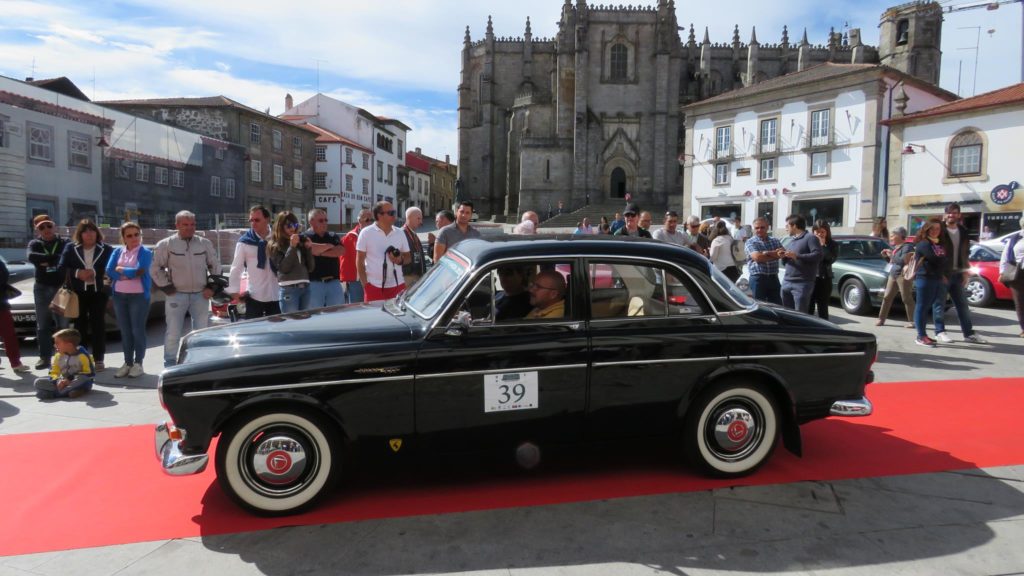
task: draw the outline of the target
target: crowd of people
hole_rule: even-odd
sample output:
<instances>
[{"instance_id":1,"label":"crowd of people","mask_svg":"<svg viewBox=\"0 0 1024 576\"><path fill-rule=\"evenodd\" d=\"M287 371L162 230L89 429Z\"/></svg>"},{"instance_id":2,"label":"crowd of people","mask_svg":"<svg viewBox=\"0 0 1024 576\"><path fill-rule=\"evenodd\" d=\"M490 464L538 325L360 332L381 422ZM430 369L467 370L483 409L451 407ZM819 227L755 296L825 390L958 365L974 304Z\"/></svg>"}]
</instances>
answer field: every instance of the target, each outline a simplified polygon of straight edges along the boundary
<instances>
[{"instance_id":1,"label":"crowd of people","mask_svg":"<svg viewBox=\"0 0 1024 576\"><path fill-rule=\"evenodd\" d=\"M146 350L146 323L154 290L165 295L164 366L174 366L181 337L208 325L210 304L216 288L210 277L220 272L215 246L196 232L195 214L183 210L175 216L175 232L150 249L143 245L142 228L132 221L120 225L118 245L105 244L103 232L90 219L81 220L68 240L59 236L49 215L37 215L32 222L37 235L27 246L28 259L35 269L34 298L40 359L33 368L53 372L37 381L38 395L46 398L76 396L89 391L94 374L105 370L106 314L109 301L121 333L124 360L114 377L140 377ZM245 319L347 303L380 301L397 296L426 273L426 253L436 261L460 241L481 236L472 222L474 204L463 200L454 213L443 209L434 216L438 234L428 233L426 247L416 232L425 218L418 207L405 210L403 227L397 227L398 211L384 200L360 212L356 226L342 235L327 230L327 213L319 208L309 211L305 231L297 215L285 210L273 216L263 205L249 211L249 228L236 243L226 290L232 298L245 304ZM666 211L662 226L651 233L652 215L631 202L609 222L605 217L594 227L586 217L578 223L574 235L604 234L648 238L687 247L704 256L727 278L735 283L746 266L752 297L827 319L838 247L827 221L820 219L808 224L800 214L787 217L785 226L790 239L786 246L770 233L770 221L759 217L750 225L714 218L703 221L694 215L681 220L677 211ZM908 314L904 327L916 329L916 344L929 347L954 341L946 329L943 312L948 298L955 309L965 342L985 343L974 329L964 289L968 274L970 244L958 204L947 205L943 217L930 217L912 239L902 226L890 232L883 217L875 220L872 235L887 239L892 247L883 251L888 278L876 326L884 325L898 293ZM507 290L499 310L542 316L553 313L566 288L558 273L529 281L513 268L498 271ZM1024 338L1024 275L1016 274L1024 260L1024 217L1019 231L1009 237L999 268L1012 292L1021 332ZM0 332L11 367L20 374L32 369L22 363L7 296L8 270L0 259ZM70 321L50 306L62 288L72 291L78 300L78 314ZM540 223L535 211L525 211L513 234L537 234ZM929 320L934 325L934 338L926 333Z\"/></svg>"}]
</instances>

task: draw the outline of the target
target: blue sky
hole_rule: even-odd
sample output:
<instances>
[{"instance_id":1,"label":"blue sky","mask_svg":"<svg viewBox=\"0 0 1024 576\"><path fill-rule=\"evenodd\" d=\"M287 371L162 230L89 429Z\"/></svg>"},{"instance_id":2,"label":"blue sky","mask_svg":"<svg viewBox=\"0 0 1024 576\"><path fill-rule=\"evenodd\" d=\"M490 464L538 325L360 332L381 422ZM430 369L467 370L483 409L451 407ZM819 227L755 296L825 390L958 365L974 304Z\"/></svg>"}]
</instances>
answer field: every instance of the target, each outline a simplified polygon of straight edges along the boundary
<instances>
[{"instance_id":1,"label":"blue sky","mask_svg":"<svg viewBox=\"0 0 1024 576\"><path fill-rule=\"evenodd\" d=\"M413 127L409 145L436 157L457 156L456 111L462 41L467 24L474 40L481 38L490 14L497 36L522 36L527 15L535 38L554 36L562 0L379 0L375 2L304 0L289 2L254 0L122 0L118 1L0 0L4 16L0 23L0 74L20 79L33 74L37 78L68 76L91 98L108 99L224 95L258 109L282 113L286 92L300 101L316 93L318 79L320 91L378 114L398 118ZM714 42L731 42L733 25L739 25L742 41L748 42L753 25L762 44L779 42L783 25L788 25L791 41L798 41L806 27L812 44L824 44L829 28L860 27L865 43L877 45L879 16L893 1L739 0L699 2L677 1L677 15L681 26L695 25L699 41L706 25ZM967 97L1020 81L1021 3L990 11L983 9L947 13L943 31L943 87ZM943 0L942 6L976 5L975 1ZM975 80L975 53L979 64Z\"/></svg>"}]
</instances>

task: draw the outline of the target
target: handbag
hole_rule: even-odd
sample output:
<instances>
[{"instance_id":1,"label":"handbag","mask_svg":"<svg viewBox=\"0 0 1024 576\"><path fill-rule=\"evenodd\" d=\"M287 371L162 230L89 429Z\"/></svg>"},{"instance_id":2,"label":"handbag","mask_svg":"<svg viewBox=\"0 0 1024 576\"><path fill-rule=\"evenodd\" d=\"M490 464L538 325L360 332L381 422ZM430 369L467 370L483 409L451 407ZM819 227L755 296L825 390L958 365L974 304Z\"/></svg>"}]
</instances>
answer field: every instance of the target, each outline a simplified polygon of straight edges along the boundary
<instances>
[{"instance_id":1,"label":"handbag","mask_svg":"<svg viewBox=\"0 0 1024 576\"><path fill-rule=\"evenodd\" d=\"M903 279L911 281L915 279L916 272L920 258L914 258L905 265L902 271Z\"/></svg>"},{"instance_id":2,"label":"handbag","mask_svg":"<svg viewBox=\"0 0 1024 576\"><path fill-rule=\"evenodd\" d=\"M66 282L58 291L52 300L49 306L50 310L54 313L69 319L76 319L79 315L79 302L77 294L70 288L70 270L66 277Z\"/></svg>"}]
</instances>

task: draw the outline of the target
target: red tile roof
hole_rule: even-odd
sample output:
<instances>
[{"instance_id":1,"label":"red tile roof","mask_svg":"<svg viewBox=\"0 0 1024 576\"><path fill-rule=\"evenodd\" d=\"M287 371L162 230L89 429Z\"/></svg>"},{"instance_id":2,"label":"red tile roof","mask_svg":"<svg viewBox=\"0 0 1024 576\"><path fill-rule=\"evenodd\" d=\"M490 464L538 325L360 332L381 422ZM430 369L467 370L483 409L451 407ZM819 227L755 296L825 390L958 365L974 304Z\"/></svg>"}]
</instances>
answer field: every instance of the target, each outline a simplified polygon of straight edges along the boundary
<instances>
[{"instance_id":1,"label":"red tile roof","mask_svg":"<svg viewBox=\"0 0 1024 576\"><path fill-rule=\"evenodd\" d=\"M406 164L410 169L429 174L431 163L429 159L413 152L407 152L405 159Z\"/></svg>"},{"instance_id":2,"label":"red tile roof","mask_svg":"<svg viewBox=\"0 0 1024 576\"><path fill-rule=\"evenodd\" d=\"M884 123L891 124L899 124L911 122L925 118L973 111L1016 104L1024 104L1024 82L999 89L976 96L942 104L902 117L892 119Z\"/></svg>"}]
</instances>

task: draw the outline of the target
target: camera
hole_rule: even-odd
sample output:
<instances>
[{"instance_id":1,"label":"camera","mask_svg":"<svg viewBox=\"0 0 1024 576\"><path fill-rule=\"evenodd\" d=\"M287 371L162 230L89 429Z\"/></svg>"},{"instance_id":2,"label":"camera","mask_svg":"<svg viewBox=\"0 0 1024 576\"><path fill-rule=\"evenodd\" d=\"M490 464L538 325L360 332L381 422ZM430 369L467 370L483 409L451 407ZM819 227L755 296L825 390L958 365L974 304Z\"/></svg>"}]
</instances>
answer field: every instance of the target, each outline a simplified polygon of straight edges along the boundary
<instances>
[{"instance_id":1,"label":"camera","mask_svg":"<svg viewBox=\"0 0 1024 576\"><path fill-rule=\"evenodd\" d=\"M396 258L401 256L401 253L399 249L393 246L389 246L386 250L387 254L391 255L392 257L396 257Z\"/></svg>"}]
</instances>

